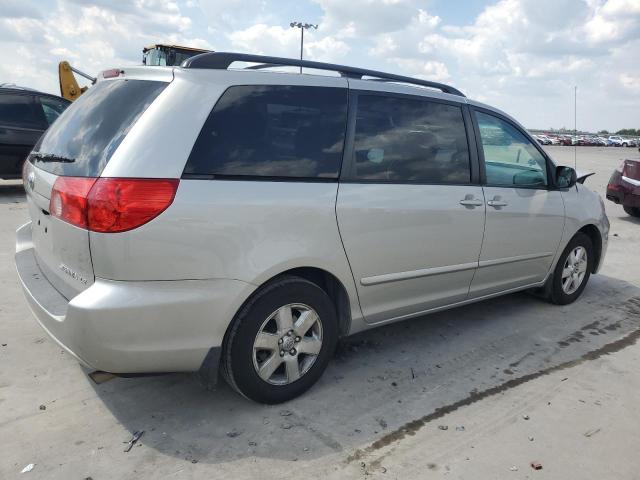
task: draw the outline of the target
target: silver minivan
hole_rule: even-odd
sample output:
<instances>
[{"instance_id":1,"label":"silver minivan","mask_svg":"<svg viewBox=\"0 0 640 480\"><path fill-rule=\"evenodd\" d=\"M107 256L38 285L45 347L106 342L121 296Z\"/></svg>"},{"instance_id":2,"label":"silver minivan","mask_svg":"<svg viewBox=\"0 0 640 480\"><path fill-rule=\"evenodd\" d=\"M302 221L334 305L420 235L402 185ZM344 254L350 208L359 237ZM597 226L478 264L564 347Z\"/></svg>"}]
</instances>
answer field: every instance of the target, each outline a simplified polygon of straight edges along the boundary
<instances>
[{"instance_id":1,"label":"silver minivan","mask_svg":"<svg viewBox=\"0 0 640 480\"><path fill-rule=\"evenodd\" d=\"M185 61L181 67L136 67L105 71L94 86L62 114L33 149L23 172L31 221L17 230L16 264L26 297L39 323L54 340L89 368L120 374L199 371L207 386L215 383L220 372L239 393L258 402L278 403L298 396L319 380L340 338L369 328L525 289L532 289L555 304L567 304L578 298L606 252L609 225L601 198L585 187L573 168L558 166L516 120L498 110L470 100L453 87L439 83L332 64L231 53L205 53Z\"/></svg>"}]
</instances>

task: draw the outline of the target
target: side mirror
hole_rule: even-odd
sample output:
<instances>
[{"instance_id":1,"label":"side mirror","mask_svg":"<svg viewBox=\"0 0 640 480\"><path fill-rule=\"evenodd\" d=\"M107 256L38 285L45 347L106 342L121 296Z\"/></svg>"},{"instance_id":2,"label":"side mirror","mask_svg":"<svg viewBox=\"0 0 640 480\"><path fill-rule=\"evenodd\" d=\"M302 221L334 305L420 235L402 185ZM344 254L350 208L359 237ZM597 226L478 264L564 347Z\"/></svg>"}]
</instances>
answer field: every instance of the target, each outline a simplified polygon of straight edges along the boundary
<instances>
[{"instance_id":1,"label":"side mirror","mask_svg":"<svg viewBox=\"0 0 640 480\"><path fill-rule=\"evenodd\" d=\"M573 168L565 166L558 166L556 169L556 186L559 188L570 188L574 186L577 182L577 173Z\"/></svg>"}]
</instances>

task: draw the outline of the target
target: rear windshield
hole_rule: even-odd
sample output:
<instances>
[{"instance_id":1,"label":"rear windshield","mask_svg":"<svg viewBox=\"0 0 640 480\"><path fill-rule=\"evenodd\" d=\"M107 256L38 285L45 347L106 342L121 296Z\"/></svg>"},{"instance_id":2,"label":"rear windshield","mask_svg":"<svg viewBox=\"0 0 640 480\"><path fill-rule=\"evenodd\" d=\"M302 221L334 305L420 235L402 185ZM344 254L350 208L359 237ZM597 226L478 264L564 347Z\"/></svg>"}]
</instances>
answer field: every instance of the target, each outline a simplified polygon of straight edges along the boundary
<instances>
[{"instance_id":1,"label":"rear windshield","mask_svg":"<svg viewBox=\"0 0 640 480\"><path fill-rule=\"evenodd\" d=\"M277 177L315 179L337 179L341 163L347 114L347 90L342 88L294 86L231 86L220 98L205 123L190 155L184 171L185 175L206 175L220 178L237 177Z\"/></svg>"},{"instance_id":2,"label":"rear windshield","mask_svg":"<svg viewBox=\"0 0 640 480\"><path fill-rule=\"evenodd\" d=\"M69 176L98 177L114 152L140 116L164 89L169 84L165 82L141 80L117 80L100 82L93 86L77 100L55 121L35 147L28 159L40 168L57 175Z\"/></svg>"}]
</instances>

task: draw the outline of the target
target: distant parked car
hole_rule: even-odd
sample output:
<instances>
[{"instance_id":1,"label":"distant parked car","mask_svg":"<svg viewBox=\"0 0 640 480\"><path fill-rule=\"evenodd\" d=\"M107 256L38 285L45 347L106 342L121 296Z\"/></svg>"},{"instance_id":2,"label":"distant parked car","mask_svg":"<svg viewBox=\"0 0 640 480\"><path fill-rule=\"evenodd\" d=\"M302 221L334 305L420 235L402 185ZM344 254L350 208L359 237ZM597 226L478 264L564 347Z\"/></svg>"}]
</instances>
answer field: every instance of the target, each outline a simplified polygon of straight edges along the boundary
<instances>
[{"instance_id":1,"label":"distant parked car","mask_svg":"<svg viewBox=\"0 0 640 480\"><path fill-rule=\"evenodd\" d=\"M572 144L572 137L568 135L563 135L559 137L559 139L560 145L569 146L573 145Z\"/></svg>"},{"instance_id":2,"label":"distant parked car","mask_svg":"<svg viewBox=\"0 0 640 480\"><path fill-rule=\"evenodd\" d=\"M596 136L591 136L586 138L586 144L590 146L606 146L606 141L604 141L598 137Z\"/></svg>"},{"instance_id":3,"label":"distant parked car","mask_svg":"<svg viewBox=\"0 0 640 480\"><path fill-rule=\"evenodd\" d=\"M22 173L22 166L28 154L51 123L66 109L70 102L60 97L25 88L0 86L0 178L5 179L20 178Z\"/></svg>"},{"instance_id":4,"label":"distant parked car","mask_svg":"<svg viewBox=\"0 0 640 480\"><path fill-rule=\"evenodd\" d=\"M540 134L535 136L536 140L538 140L539 143L543 145L548 145L552 144L552 142L550 138L545 135Z\"/></svg>"},{"instance_id":5,"label":"distant parked car","mask_svg":"<svg viewBox=\"0 0 640 480\"><path fill-rule=\"evenodd\" d=\"M610 145L618 147L627 146L628 146L628 142L621 137L619 136L609 136L608 141L609 139Z\"/></svg>"},{"instance_id":6,"label":"distant parked car","mask_svg":"<svg viewBox=\"0 0 640 480\"><path fill-rule=\"evenodd\" d=\"M636 217L640 217L640 160L631 160L627 159L614 171L610 178L607 188L606 198L611 201L617 204L621 204L626 212L630 215Z\"/></svg>"}]
</instances>

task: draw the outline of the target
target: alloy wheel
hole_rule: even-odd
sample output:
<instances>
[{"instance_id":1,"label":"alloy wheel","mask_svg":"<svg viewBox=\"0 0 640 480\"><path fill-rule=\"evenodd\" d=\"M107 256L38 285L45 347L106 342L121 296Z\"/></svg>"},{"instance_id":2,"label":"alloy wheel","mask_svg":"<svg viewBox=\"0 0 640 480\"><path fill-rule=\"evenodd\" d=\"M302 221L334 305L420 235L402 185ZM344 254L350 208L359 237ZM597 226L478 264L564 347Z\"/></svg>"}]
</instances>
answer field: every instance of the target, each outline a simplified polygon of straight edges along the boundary
<instances>
[{"instance_id":1,"label":"alloy wheel","mask_svg":"<svg viewBox=\"0 0 640 480\"><path fill-rule=\"evenodd\" d=\"M253 364L256 371L262 380L274 385L286 385L294 382L308 372L315 362L320 352L322 345L322 321L314 309L304 304L288 304L281 307L270 315L262 324L254 341L253 350Z\"/></svg>"},{"instance_id":2,"label":"alloy wheel","mask_svg":"<svg viewBox=\"0 0 640 480\"><path fill-rule=\"evenodd\" d=\"M569 254L566 259L562 273L562 288L565 294L570 295L574 293L578 290L582 283L586 274L588 264L587 251L583 246L576 246Z\"/></svg>"}]
</instances>

